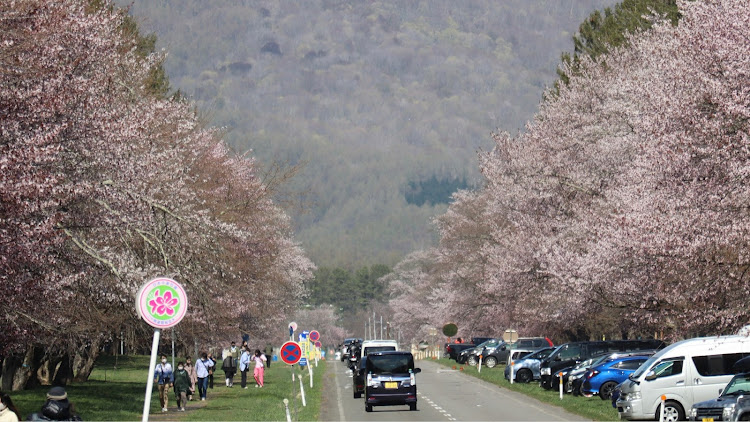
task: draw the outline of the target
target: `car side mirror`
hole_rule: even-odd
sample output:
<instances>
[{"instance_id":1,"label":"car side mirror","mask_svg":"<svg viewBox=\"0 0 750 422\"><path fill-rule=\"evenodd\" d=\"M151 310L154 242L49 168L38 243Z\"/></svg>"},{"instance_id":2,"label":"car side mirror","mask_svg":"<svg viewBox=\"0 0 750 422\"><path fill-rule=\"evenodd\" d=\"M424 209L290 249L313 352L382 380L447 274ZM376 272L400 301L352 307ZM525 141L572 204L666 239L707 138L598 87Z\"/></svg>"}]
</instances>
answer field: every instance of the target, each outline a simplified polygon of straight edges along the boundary
<instances>
[{"instance_id":1,"label":"car side mirror","mask_svg":"<svg viewBox=\"0 0 750 422\"><path fill-rule=\"evenodd\" d=\"M657 377L654 371L649 371L651 372L648 372L645 378L646 381L651 381L657 378Z\"/></svg>"},{"instance_id":2,"label":"car side mirror","mask_svg":"<svg viewBox=\"0 0 750 422\"><path fill-rule=\"evenodd\" d=\"M563 359L559 356L557 356L553 359L556 361L560 361Z\"/></svg>"},{"instance_id":3,"label":"car side mirror","mask_svg":"<svg viewBox=\"0 0 750 422\"><path fill-rule=\"evenodd\" d=\"M501 348L502 351L505 351L507 348L504 344Z\"/></svg>"},{"instance_id":4,"label":"car side mirror","mask_svg":"<svg viewBox=\"0 0 750 422\"><path fill-rule=\"evenodd\" d=\"M413 370L413 374L414 373L416 374L421 372L421 368L414 368Z\"/></svg>"}]
</instances>

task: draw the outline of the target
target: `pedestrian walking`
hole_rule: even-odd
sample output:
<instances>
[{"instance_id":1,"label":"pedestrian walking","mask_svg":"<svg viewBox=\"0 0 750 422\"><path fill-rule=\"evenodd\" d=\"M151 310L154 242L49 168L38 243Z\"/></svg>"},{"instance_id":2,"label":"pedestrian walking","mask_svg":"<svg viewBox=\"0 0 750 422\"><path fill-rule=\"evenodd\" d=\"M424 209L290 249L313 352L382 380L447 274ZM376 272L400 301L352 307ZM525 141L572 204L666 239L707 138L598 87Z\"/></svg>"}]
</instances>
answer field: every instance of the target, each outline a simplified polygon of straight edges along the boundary
<instances>
[{"instance_id":1,"label":"pedestrian walking","mask_svg":"<svg viewBox=\"0 0 750 422\"><path fill-rule=\"evenodd\" d=\"M254 378L256 382L256 388L263 387L264 381L264 367L267 360L266 356L262 354L259 349L256 349L254 355L253 360L255 364L254 373Z\"/></svg>"},{"instance_id":2,"label":"pedestrian walking","mask_svg":"<svg viewBox=\"0 0 750 422\"><path fill-rule=\"evenodd\" d=\"M273 354L273 346L269 343L265 346L264 353L266 355L267 361L267 367L270 368L272 360Z\"/></svg>"},{"instance_id":3,"label":"pedestrian walking","mask_svg":"<svg viewBox=\"0 0 750 422\"><path fill-rule=\"evenodd\" d=\"M242 352L239 362L239 367L241 374L241 388L246 389L247 387L246 382L247 384L247 373L249 369L250 359L251 354L248 348L246 346Z\"/></svg>"},{"instance_id":4,"label":"pedestrian walking","mask_svg":"<svg viewBox=\"0 0 750 422\"><path fill-rule=\"evenodd\" d=\"M214 387L214 371L217 367L217 363L216 359L213 358L212 353L208 353L208 358L212 363L212 364L209 368L208 373L209 371L208 380L209 389L213 389Z\"/></svg>"},{"instance_id":5,"label":"pedestrian walking","mask_svg":"<svg viewBox=\"0 0 750 422\"><path fill-rule=\"evenodd\" d=\"M169 389L174 382L172 365L167 362L167 356L163 354L161 356L161 363L156 365L155 372L155 377L154 381L158 381L158 387L160 403L162 407L162 412L167 412Z\"/></svg>"},{"instance_id":6,"label":"pedestrian walking","mask_svg":"<svg viewBox=\"0 0 750 422\"><path fill-rule=\"evenodd\" d=\"M188 390L187 395L188 400L191 401L195 392L195 387L197 382L197 378L196 369L192 362L189 356L186 359L184 366L186 371L188 372L190 383Z\"/></svg>"},{"instance_id":7,"label":"pedestrian walking","mask_svg":"<svg viewBox=\"0 0 750 422\"><path fill-rule=\"evenodd\" d=\"M174 377L174 391L176 396L177 406L179 411L185 411L185 408L187 400L187 394L191 385L189 373L185 369L183 362L179 362L177 370Z\"/></svg>"},{"instance_id":8,"label":"pedestrian walking","mask_svg":"<svg viewBox=\"0 0 750 422\"><path fill-rule=\"evenodd\" d=\"M20 418L20 413L16 407L13 403L11 397L6 393L0 391L0 422L18 422Z\"/></svg>"},{"instance_id":9,"label":"pedestrian walking","mask_svg":"<svg viewBox=\"0 0 750 422\"><path fill-rule=\"evenodd\" d=\"M208 359L207 353L203 352L201 359L198 360L195 365L198 382L197 384L200 397L201 401L205 401L207 392L208 383L209 369L213 367L213 362Z\"/></svg>"},{"instance_id":10,"label":"pedestrian walking","mask_svg":"<svg viewBox=\"0 0 750 422\"><path fill-rule=\"evenodd\" d=\"M240 354L240 350L236 346L234 341L233 341L229 350L223 361L222 365L222 369L225 374L226 387L233 387L233 379L235 374L237 370L238 359Z\"/></svg>"}]
</instances>

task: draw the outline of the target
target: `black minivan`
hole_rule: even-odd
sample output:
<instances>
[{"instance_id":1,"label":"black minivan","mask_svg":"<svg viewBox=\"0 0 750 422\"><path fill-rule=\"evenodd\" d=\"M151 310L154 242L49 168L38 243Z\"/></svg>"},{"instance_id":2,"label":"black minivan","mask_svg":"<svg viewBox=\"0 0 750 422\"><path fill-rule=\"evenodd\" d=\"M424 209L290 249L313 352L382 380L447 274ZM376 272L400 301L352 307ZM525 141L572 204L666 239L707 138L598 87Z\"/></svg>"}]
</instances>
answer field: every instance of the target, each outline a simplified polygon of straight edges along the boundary
<instances>
[{"instance_id":1,"label":"black minivan","mask_svg":"<svg viewBox=\"0 0 750 422\"><path fill-rule=\"evenodd\" d=\"M587 341L566 343L557 347L547 358L541 361L540 366L541 379L540 384L543 388L548 389L553 388L552 382L553 378L552 374L562 369L571 367L595 355L610 352L624 352L642 350L658 350L663 348L667 345L661 340L611 340L609 341Z\"/></svg>"},{"instance_id":2,"label":"black minivan","mask_svg":"<svg viewBox=\"0 0 750 422\"><path fill-rule=\"evenodd\" d=\"M365 384L365 411L371 412L373 406L396 405L409 405L410 410L417 410L417 391L415 374L420 373L422 369L414 367L414 358L410 352L402 351L369 352L365 364L366 377Z\"/></svg>"}]
</instances>

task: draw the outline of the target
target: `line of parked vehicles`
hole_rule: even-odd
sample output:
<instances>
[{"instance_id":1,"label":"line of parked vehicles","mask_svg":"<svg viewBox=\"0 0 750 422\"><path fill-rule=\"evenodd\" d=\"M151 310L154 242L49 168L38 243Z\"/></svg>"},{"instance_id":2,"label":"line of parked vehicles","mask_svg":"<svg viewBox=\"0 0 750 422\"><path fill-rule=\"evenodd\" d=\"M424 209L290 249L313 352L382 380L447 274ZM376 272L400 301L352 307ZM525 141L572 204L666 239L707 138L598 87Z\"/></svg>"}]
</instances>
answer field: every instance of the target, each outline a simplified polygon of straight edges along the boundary
<instances>
[{"instance_id":1,"label":"line of parked vehicles","mask_svg":"<svg viewBox=\"0 0 750 422\"><path fill-rule=\"evenodd\" d=\"M483 365L492 368L499 362L505 363L505 379L523 383L538 381L541 387L550 390L562 387L564 392L589 397L598 395L602 400L610 400L622 420L659 420L663 416L663 421L692 420L705 422L726 421L750 421L750 337L746 332L738 335L694 338L668 345L658 340L623 340L572 342L560 345L542 344L543 338L529 338L510 344L498 339L490 339L463 349L453 357L446 344L446 355L460 363L477 366L481 358Z\"/></svg>"}]
</instances>

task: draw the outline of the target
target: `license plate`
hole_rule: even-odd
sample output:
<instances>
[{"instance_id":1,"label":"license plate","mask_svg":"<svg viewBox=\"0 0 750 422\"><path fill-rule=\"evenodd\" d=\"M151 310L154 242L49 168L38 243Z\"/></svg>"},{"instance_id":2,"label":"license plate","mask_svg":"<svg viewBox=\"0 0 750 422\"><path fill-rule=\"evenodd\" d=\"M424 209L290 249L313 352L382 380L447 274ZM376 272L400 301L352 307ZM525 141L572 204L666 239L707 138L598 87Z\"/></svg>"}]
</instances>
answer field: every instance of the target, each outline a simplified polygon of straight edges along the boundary
<instances>
[{"instance_id":1,"label":"license plate","mask_svg":"<svg viewBox=\"0 0 750 422\"><path fill-rule=\"evenodd\" d=\"M387 389L397 389L398 387L398 382L385 382L383 386Z\"/></svg>"},{"instance_id":2,"label":"license plate","mask_svg":"<svg viewBox=\"0 0 750 422\"><path fill-rule=\"evenodd\" d=\"M703 419L702 417L702 422L714 422L714 418L710 417L704 417Z\"/></svg>"}]
</instances>

